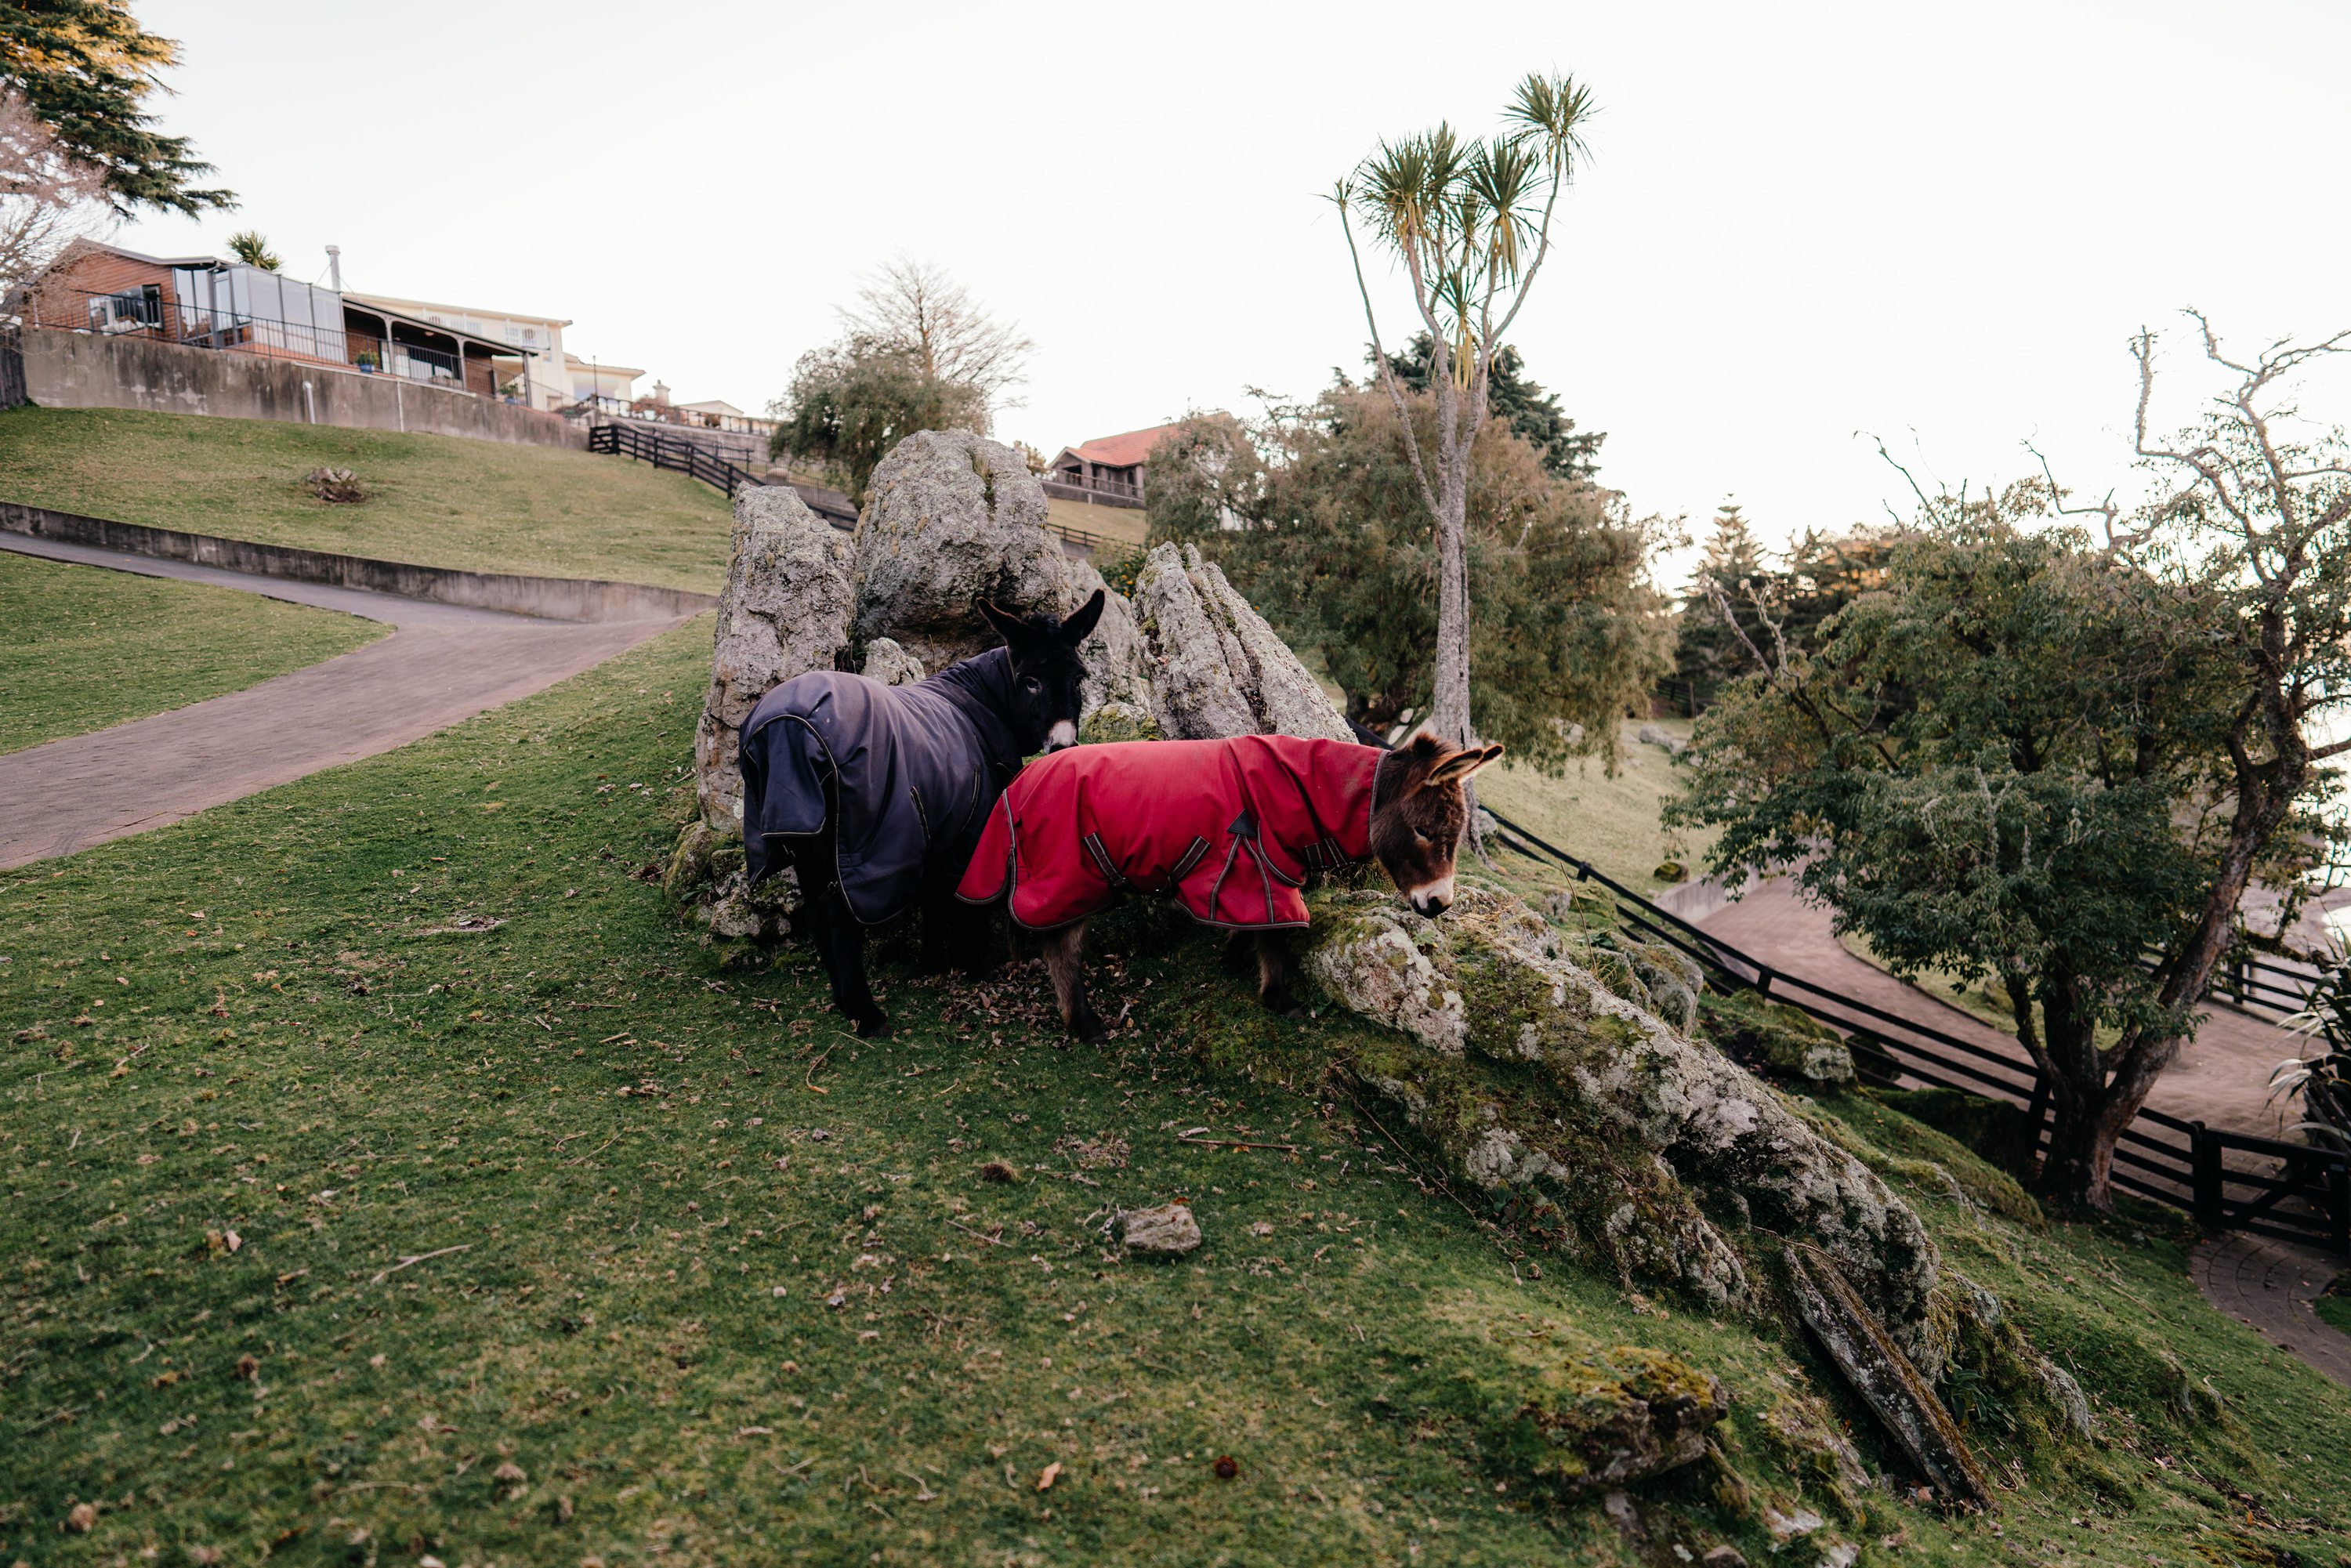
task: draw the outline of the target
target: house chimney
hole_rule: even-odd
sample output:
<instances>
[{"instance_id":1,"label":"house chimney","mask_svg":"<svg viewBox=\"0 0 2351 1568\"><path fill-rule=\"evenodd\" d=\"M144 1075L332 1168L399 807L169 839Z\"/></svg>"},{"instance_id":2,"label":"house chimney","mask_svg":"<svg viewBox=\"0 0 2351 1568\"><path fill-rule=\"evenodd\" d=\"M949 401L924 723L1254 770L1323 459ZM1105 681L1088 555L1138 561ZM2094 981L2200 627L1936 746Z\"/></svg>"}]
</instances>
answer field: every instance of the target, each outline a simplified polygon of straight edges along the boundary
<instances>
[{"instance_id":1,"label":"house chimney","mask_svg":"<svg viewBox=\"0 0 2351 1568\"><path fill-rule=\"evenodd\" d=\"M339 294L341 290L340 266L340 246L329 245L325 247L329 267L329 287Z\"/></svg>"}]
</instances>

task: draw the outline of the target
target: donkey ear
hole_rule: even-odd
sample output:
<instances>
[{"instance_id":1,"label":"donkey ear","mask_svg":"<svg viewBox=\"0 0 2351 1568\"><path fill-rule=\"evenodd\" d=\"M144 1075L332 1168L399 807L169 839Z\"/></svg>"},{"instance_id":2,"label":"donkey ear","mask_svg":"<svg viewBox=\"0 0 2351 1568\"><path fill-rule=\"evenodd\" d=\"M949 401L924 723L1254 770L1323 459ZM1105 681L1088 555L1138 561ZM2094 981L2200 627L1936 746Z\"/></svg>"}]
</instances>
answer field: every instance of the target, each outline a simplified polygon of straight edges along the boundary
<instances>
[{"instance_id":1,"label":"donkey ear","mask_svg":"<svg viewBox=\"0 0 2351 1568\"><path fill-rule=\"evenodd\" d=\"M1026 636L1029 630L1022 619L997 607L984 596L975 596L973 602L975 610L1004 640L1008 645L1018 645Z\"/></svg>"},{"instance_id":2,"label":"donkey ear","mask_svg":"<svg viewBox=\"0 0 2351 1568\"><path fill-rule=\"evenodd\" d=\"M1473 747L1454 752L1437 764L1423 781L1426 788L1459 782L1502 756L1503 747L1497 744L1482 747Z\"/></svg>"},{"instance_id":3,"label":"donkey ear","mask_svg":"<svg viewBox=\"0 0 2351 1568\"><path fill-rule=\"evenodd\" d=\"M1106 606L1105 591L1098 589L1084 604L1062 620L1060 630L1062 640L1074 649L1094 628Z\"/></svg>"}]
</instances>

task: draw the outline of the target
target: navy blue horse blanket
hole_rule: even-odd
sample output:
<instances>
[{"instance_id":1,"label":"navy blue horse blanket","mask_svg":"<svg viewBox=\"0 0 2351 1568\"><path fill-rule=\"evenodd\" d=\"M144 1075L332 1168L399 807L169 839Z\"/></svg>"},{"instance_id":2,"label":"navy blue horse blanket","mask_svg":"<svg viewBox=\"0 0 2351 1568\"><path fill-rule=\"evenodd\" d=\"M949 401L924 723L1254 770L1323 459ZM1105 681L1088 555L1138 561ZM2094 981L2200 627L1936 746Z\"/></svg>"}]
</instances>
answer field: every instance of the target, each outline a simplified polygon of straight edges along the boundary
<instances>
[{"instance_id":1,"label":"navy blue horse blanket","mask_svg":"<svg viewBox=\"0 0 2351 1568\"><path fill-rule=\"evenodd\" d=\"M938 863L950 879L964 870L994 804L1020 767L1020 748L999 714L1014 710L1009 651L1000 647L948 667L920 684L893 687L852 673L811 672L781 683L760 700L740 730L739 758L744 785L744 845L752 885L789 863L789 841L819 835L827 826L827 783L833 785L836 869L841 892L852 915L864 925L880 925L907 911L921 893L925 864Z\"/></svg>"}]
</instances>

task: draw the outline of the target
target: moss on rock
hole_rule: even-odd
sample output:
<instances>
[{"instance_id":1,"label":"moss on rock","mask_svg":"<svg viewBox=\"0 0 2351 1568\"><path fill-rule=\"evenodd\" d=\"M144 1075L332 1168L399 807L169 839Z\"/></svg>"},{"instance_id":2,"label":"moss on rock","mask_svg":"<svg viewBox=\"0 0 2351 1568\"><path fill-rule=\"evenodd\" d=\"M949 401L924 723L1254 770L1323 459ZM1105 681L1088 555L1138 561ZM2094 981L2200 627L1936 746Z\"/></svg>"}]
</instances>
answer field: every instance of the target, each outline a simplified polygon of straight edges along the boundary
<instances>
[{"instance_id":1,"label":"moss on rock","mask_svg":"<svg viewBox=\"0 0 2351 1568\"><path fill-rule=\"evenodd\" d=\"M1508 894L1470 887L1443 921L1427 921L1392 899L1358 892L1330 895L1307 955L1306 971L1343 1006L1397 1030L1424 1049L1380 1077L1382 1089L1437 1146L1456 1173L1483 1187L1517 1184L1559 1207L1582 1238L1627 1270L1688 1288L1713 1305L1743 1299L1748 1286L1735 1250L1702 1215L1692 1186L1780 1232L1815 1240L1839 1261L1907 1352L1932 1355L1923 1331L1940 1259L1918 1218L1857 1158L1817 1134L1764 1083L1614 991L1571 956L1575 939ZM1431 1057L1467 1059L1472 1072L1519 1071L1526 1082L1511 1096L1457 1086L1451 1095L1477 1107L1478 1122L1462 1126L1459 1110L1439 1116L1426 1088Z\"/></svg>"}]
</instances>

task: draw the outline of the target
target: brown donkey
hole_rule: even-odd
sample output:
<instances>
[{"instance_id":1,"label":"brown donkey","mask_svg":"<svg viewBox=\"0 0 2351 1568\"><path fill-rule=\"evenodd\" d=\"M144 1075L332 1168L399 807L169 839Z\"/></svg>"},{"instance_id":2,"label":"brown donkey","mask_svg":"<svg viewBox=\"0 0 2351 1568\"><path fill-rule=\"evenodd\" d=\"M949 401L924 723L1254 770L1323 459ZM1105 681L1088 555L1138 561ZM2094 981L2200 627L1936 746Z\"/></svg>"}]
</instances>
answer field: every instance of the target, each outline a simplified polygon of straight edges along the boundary
<instances>
[{"instance_id":1,"label":"brown donkey","mask_svg":"<svg viewBox=\"0 0 2351 1568\"><path fill-rule=\"evenodd\" d=\"M1435 916L1452 903L1455 854L1466 822L1465 779L1502 754L1500 746L1456 749L1423 733L1391 753L1351 743L1251 735L1221 741L1152 742L1073 747L1030 764L999 800L956 894L970 903L1003 903L1015 925L1044 933L1047 961L1064 1020L1083 1040L1105 1032L1086 998L1081 963L1084 922L1124 892L1173 897L1198 922L1231 932L1227 964L1245 962L1244 940L1254 942L1262 1001L1279 1012L1296 1010L1284 983L1281 931L1309 925L1301 890L1309 875L1375 859L1418 913Z\"/></svg>"}]
</instances>

